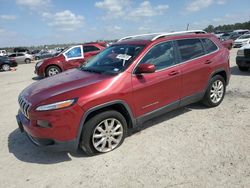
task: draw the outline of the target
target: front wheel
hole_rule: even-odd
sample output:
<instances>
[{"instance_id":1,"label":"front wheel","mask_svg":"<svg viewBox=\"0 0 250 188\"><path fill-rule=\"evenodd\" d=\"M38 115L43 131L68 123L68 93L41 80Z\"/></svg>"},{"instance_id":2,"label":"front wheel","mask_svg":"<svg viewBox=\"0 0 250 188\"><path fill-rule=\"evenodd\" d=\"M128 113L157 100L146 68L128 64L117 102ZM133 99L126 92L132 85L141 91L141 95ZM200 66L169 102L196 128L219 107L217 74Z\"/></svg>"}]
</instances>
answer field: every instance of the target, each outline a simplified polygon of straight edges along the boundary
<instances>
[{"instance_id":1,"label":"front wheel","mask_svg":"<svg viewBox=\"0 0 250 188\"><path fill-rule=\"evenodd\" d=\"M226 85L225 81L223 77L219 75L215 75L217 76L212 77L209 83L207 90L203 99L203 102L206 106L211 107L215 107L219 105L222 101L224 97L226 89Z\"/></svg>"},{"instance_id":2,"label":"front wheel","mask_svg":"<svg viewBox=\"0 0 250 188\"><path fill-rule=\"evenodd\" d=\"M2 70L5 71L9 71L10 69L10 65L8 64L3 64L2 66Z\"/></svg>"},{"instance_id":3,"label":"front wheel","mask_svg":"<svg viewBox=\"0 0 250 188\"><path fill-rule=\"evenodd\" d=\"M46 70L46 77L54 76L55 75L60 73L61 71L61 69L59 67L55 66L49 66Z\"/></svg>"},{"instance_id":4,"label":"front wheel","mask_svg":"<svg viewBox=\"0 0 250 188\"><path fill-rule=\"evenodd\" d=\"M127 124L125 119L122 114L116 111L111 110L109 111L102 112L93 117L84 124L80 146L88 155L92 155L100 153L105 153L113 150L117 148L121 145L125 138L127 133Z\"/></svg>"}]
</instances>

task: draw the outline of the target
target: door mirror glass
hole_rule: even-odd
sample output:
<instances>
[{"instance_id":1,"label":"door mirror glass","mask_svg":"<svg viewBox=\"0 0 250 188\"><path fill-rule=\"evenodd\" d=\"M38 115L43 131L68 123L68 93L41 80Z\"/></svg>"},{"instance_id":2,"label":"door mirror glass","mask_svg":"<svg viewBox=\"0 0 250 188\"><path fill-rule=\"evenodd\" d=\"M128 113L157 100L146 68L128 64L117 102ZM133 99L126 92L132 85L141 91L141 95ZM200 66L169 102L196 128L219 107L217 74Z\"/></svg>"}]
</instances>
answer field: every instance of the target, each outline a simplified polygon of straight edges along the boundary
<instances>
[{"instance_id":1,"label":"door mirror glass","mask_svg":"<svg viewBox=\"0 0 250 188\"><path fill-rule=\"evenodd\" d=\"M147 63L143 64L140 64L137 69L136 73L138 74L147 73L153 73L157 70L156 69L155 65Z\"/></svg>"}]
</instances>

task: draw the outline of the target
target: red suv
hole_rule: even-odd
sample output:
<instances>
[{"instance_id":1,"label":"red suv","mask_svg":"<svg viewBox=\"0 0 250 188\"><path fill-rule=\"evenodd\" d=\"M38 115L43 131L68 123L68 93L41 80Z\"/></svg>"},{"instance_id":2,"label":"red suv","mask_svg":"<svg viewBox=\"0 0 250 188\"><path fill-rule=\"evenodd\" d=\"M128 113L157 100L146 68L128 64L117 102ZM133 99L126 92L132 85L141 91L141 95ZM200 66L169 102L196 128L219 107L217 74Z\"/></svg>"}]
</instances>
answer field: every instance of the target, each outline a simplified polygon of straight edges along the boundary
<instances>
[{"instance_id":1,"label":"red suv","mask_svg":"<svg viewBox=\"0 0 250 188\"><path fill-rule=\"evenodd\" d=\"M17 121L21 130L25 132L33 143L39 146L56 150L72 151L80 148L90 155L108 152L122 144L128 129L138 126L153 117L188 104L201 101L209 107L215 107L222 102L229 79L229 52L213 34L180 33L153 34L138 36L133 36L125 38L107 48L92 59L86 64L76 69L72 69L60 74L34 83L22 91L19 98L20 109L17 116Z\"/></svg>"},{"instance_id":2,"label":"red suv","mask_svg":"<svg viewBox=\"0 0 250 188\"><path fill-rule=\"evenodd\" d=\"M100 43L89 43L81 45L75 46L70 47L61 52L58 56L46 59L37 63L35 67L35 72L38 76L43 77L47 77L52 76L61 72L69 69L78 67L84 63L90 58L94 56L104 49L106 48L106 43L102 42L98 42Z\"/></svg>"}]
</instances>

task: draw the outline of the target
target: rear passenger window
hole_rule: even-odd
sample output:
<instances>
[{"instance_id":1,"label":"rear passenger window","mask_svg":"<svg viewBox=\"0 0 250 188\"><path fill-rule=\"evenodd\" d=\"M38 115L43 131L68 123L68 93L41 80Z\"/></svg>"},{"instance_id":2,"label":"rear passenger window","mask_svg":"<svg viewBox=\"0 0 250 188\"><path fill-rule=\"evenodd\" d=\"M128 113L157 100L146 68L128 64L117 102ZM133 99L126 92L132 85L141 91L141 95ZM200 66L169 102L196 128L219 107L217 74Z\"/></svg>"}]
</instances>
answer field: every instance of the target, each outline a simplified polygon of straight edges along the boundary
<instances>
[{"instance_id":1,"label":"rear passenger window","mask_svg":"<svg viewBox=\"0 0 250 188\"><path fill-rule=\"evenodd\" d=\"M202 39L202 41L205 47L207 53L211 53L217 50L219 48L213 43L215 42L213 42L209 39L205 38L207 39Z\"/></svg>"},{"instance_id":2,"label":"rear passenger window","mask_svg":"<svg viewBox=\"0 0 250 188\"><path fill-rule=\"evenodd\" d=\"M196 58L205 54L201 41L198 39L185 39L181 40L177 40L176 42L177 42L181 57L182 62L185 61L190 60Z\"/></svg>"},{"instance_id":3,"label":"rear passenger window","mask_svg":"<svg viewBox=\"0 0 250 188\"><path fill-rule=\"evenodd\" d=\"M83 46L83 50L86 54L88 52L99 51L100 49L94 46Z\"/></svg>"},{"instance_id":4,"label":"rear passenger window","mask_svg":"<svg viewBox=\"0 0 250 188\"><path fill-rule=\"evenodd\" d=\"M140 64L144 64L147 63L155 65L157 71L158 70L163 69L170 66L175 65L175 59L173 46L172 42L163 42L165 43L161 43L151 48L148 53L144 56L140 63Z\"/></svg>"}]
</instances>

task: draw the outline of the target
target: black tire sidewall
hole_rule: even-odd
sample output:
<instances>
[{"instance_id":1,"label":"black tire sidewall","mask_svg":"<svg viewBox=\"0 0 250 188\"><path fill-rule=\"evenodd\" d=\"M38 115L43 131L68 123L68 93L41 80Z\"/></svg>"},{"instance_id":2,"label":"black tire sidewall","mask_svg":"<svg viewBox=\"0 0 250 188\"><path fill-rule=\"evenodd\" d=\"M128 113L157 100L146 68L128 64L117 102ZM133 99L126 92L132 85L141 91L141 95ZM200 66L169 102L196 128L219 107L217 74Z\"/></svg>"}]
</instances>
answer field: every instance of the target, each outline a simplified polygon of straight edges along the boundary
<instances>
[{"instance_id":1,"label":"black tire sidewall","mask_svg":"<svg viewBox=\"0 0 250 188\"><path fill-rule=\"evenodd\" d=\"M31 59L25 59L25 63L27 64L31 63Z\"/></svg>"},{"instance_id":2,"label":"black tire sidewall","mask_svg":"<svg viewBox=\"0 0 250 188\"><path fill-rule=\"evenodd\" d=\"M116 111L112 110L108 110L100 113L88 120L83 126L81 138L81 149L83 149L87 155L91 156L97 154L104 154L102 153L97 151L94 147L92 143L92 137L94 130L99 123L104 120L110 118L114 118L118 120L119 120L123 127L123 132L124 130L123 136L120 142L117 146L117 147L112 150L110 151L112 151L119 147L123 142L127 134L127 124L126 120L122 114Z\"/></svg>"},{"instance_id":3,"label":"black tire sidewall","mask_svg":"<svg viewBox=\"0 0 250 188\"><path fill-rule=\"evenodd\" d=\"M212 77L210 81L209 80L209 84L204 97L203 102L206 106L211 107L215 107L219 105L221 105L219 104L223 101L226 91L226 84L225 80L222 76L218 75L214 75L216 76ZM214 82L216 81L218 80L222 81L224 89L223 95L221 99L218 103L213 103L210 97L211 89Z\"/></svg>"}]
</instances>

